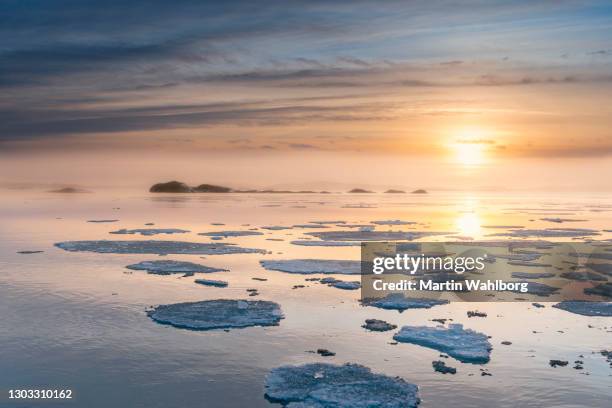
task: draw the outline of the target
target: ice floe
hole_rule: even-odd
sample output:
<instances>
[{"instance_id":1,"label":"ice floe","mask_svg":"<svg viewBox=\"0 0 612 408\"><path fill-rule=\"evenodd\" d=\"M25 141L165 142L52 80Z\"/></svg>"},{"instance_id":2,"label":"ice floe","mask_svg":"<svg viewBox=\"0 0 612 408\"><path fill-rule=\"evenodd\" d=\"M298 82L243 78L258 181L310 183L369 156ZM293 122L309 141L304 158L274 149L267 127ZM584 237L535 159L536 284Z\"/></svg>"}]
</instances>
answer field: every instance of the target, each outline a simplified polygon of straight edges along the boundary
<instances>
[{"instance_id":1,"label":"ice floe","mask_svg":"<svg viewBox=\"0 0 612 408\"><path fill-rule=\"evenodd\" d=\"M368 408L372 407L389 408L416 408L419 404L418 387L398 377L391 377L374 373L367 367L356 364L337 365L321 363L315 363L296 366L281 366L270 371L266 378L265 389L266 398L271 401L282 404L289 408L314 408L339 407Z\"/></svg>"},{"instance_id":2,"label":"ice floe","mask_svg":"<svg viewBox=\"0 0 612 408\"><path fill-rule=\"evenodd\" d=\"M345 290L356 290L361 288L361 285L359 281L337 281L330 284L332 287Z\"/></svg>"},{"instance_id":3,"label":"ice floe","mask_svg":"<svg viewBox=\"0 0 612 408\"><path fill-rule=\"evenodd\" d=\"M431 307L439 305L448 304L450 301L437 299L421 298L408 298L400 293L391 293L382 298L370 299L365 299L363 302L364 305L385 309L403 311L409 309L431 308Z\"/></svg>"},{"instance_id":4,"label":"ice floe","mask_svg":"<svg viewBox=\"0 0 612 408\"><path fill-rule=\"evenodd\" d=\"M585 288L584 291L585 294L600 296L605 297L612 298L612 282L607 282L595 286L591 288Z\"/></svg>"},{"instance_id":5,"label":"ice floe","mask_svg":"<svg viewBox=\"0 0 612 408\"><path fill-rule=\"evenodd\" d=\"M197 234L203 236L216 237L233 237L250 236L254 236L263 235L263 233L258 231L217 231L213 232L209 232L199 233Z\"/></svg>"},{"instance_id":6,"label":"ice floe","mask_svg":"<svg viewBox=\"0 0 612 408\"><path fill-rule=\"evenodd\" d=\"M130 235L139 234L145 236L151 236L161 234L172 234L187 233L191 231L187 230L179 229L172 228L166 229L146 228L141 229L122 229L110 232L110 234L126 234Z\"/></svg>"},{"instance_id":7,"label":"ice floe","mask_svg":"<svg viewBox=\"0 0 612 408\"><path fill-rule=\"evenodd\" d=\"M429 236L444 235L451 234L448 232L421 231L400 232L402 231L322 231L320 232L310 232L306 235L311 235L326 241L392 241L405 240L409 241Z\"/></svg>"},{"instance_id":8,"label":"ice floe","mask_svg":"<svg viewBox=\"0 0 612 408\"><path fill-rule=\"evenodd\" d=\"M599 235L601 234L597 230L582 228L548 228L544 229L527 229L513 230L508 232L489 234L489 236L498 236L521 237L530 237L534 236L539 237L581 237Z\"/></svg>"},{"instance_id":9,"label":"ice floe","mask_svg":"<svg viewBox=\"0 0 612 408\"><path fill-rule=\"evenodd\" d=\"M462 324L449 324L448 328L441 326L434 327L422 326L405 326L397 333L393 337L395 341L415 344L434 349L447 354L452 357L464 363L487 363L490 358L490 352L492 347L488 340L488 336L470 329L464 329Z\"/></svg>"},{"instance_id":10,"label":"ice floe","mask_svg":"<svg viewBox=\"0 0 612 408\"><path fill-rule=\"evenodd\" d=\"M117 219L93 219L91 220L87 220L88 223L112 223L120 221Z\"/></svg>"},{"instance_id":11,"label":"ice floe","mask_svg":"<svg viewBox=\"0 0 612 408\"><path fill-rule=\"evenodd\" d=\"M301 246L323 246L332 247L355 246L360 246L361 244L360 242L352 241L353 242L341 241L330 241L308 240L295 240L290 242L291 244Z\"/></svg>"},{"instance_id":12,"label":"ice floe","mask_svg":"<svg viewBox=\"0 0 612 408\"><path fill-rule=\"evenodd\" d=\"M220 280L204 279L197 279L196 278L195 283L207 286L222 287L226 287L228 286L228 282Z\"/></svg>"},{"instance_id":13,"label":"ice floe","mask_svg":"<svg viewBox=\"0 0 612 408\"><path fill-rule=\"evenodd\" d=\"M345 274L356 275L361 273L361 261L343 260L306 259L293 259L291 260L261 260L260 263L265 269L297 274Z\"/></svg>"},{"instance_id":14,"label":"ice floe","mask_svg":"<svg viewBox=\"0 0 612 408\"><path fill-rule=\"evenodd\" d=\"M554 294L560 290L560 288L550 286L542 283L534 282L518 281L517 284L519 288L510 291L517 293L522 293L520 288L523 284L527 284L527 293L534 295L546 297L551 296L549 295Z\"/></svg>"},{"instance_id":15,"label":"ice floe","mask_svg":"<svg viewBox=\"0 0 612 408\"><path fill-rule=\"evenodd\" d=\"M160 305L147 312L149 317L160 324L165 324L180 328L195 330L204 330L247 327L252 326L273 326L278 325L283 316L280 306L276 303L269 301L236 300L223 299L195 302L190 302L164 305Z\"/></svg>"},{"instance_id":16,"label":"ice floe","mask_svg":"<svg viewBox=\"0 0 612 408\"><path fill-rule=\"evenodd\" d=\"M587 316L603 316L608 317L612 316L612 302L601 302L579 301L564 301L557 304L553 305L553 307L577 314Z\"/></svg>"},{"instance_id":17,"label":"ice floe","mask_svg":"<svg viewBox=\"0 0 612 408\"><path fill-rule=\"evenodd\" d=\"M127 265L126 268L133 270L142 270L146 271L150 274L164 275L177 274L184 274L184 276L192 276L196 273L204 273L225 272L228 270L215 268L190 262L171 260L154 260L152 261L143 261L136 264Z\"/></svg>"},{"instance_id":18,"label":"ice floe","mask_svg":"<svg viewBox=\"0 0 612 408\"><path fill-rule=\"evenodd\" d=\"M373 224L390 226L397 225L407 225L416 224L416 222L410 221L405 221L397 219L395 220L378 220L370 222Z\"/></svg>"},{"instance_id":19,"label":"ice floe","mask_svg":"<svg viewBox=\"0 0 612 408\"><path fill-rule=\"evenodd\" d=\"M513 272L511 276L513 277L511 278L524 279L537 279L550 278L556 276L554 273L545 273L547 272L541 273L519 272Z\"/></svg>"},{"instance_id":20,"label":"ice floe","mask_svg":"<svg viewBox=\"0 0 612 408\"><path fill-rule=\"evenodd\" d=\"M244 248L228 244L220 243L198 243L178 241L158 241L154 240L136 241L125 241L95 240L93 241L66 241L53 244L57 247L70 252L87 252L106 253L129 254L181 254L204 255L214 255L248 253L266 253L262 249Z\"/></svg>"},{"instance_id":21,"label":"ice floe","mask_svg":"<svg viewBox=\"0 0 612 408\"><path fill-rule=\"evenodd\" d=\"M394 329L397 328L397 325L391 324L383 320L375 319L366 319L365 324L361 326L367 330L380 332L389 331Z\"/></svg>"}]
</instances>

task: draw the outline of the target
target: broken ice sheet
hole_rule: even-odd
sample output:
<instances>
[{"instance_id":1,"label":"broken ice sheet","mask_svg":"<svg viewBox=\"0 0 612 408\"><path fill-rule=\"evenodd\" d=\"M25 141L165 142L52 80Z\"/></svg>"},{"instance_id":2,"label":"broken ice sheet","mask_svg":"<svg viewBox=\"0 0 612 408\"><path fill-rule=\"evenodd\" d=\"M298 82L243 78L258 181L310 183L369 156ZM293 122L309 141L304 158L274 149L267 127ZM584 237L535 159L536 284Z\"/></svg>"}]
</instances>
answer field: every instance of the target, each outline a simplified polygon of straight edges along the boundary
<instances>
[{"instance_id":1,"label":"broken ice sheet","mask_svg":"<svg viewBox=\"0 0 612 408\"><path fill-rule=\"evenodd\" d=\"M546 297L551 296L549 295L554 294L560 290L560 288L550 286L542 283L534 282L520 281L515 282L520 286L527 283L527 293L529 294ZM511 292L518 293L522 293L519 288L515 290L511 290Z\"/></svg>"},{"instance_id":2,"label":"broken ice sheet","mask_svg":"<svg viewBox=\"0 0 612 408\"><path fill-rule=\"evenodd\" d=\"M576 314L587 316L595 316L612 317L612 302L602 302L580 301L564 301L557 304L553 305L553 307L570 312Z\"/></svg>"},{"instance_id":3,"label":"broken ice sheet","mask_svg":"<svg viewBox=\"0 0 612 408\"><path fill-rule=\"evenodd\" d=\"M396 225L407 225L416 224L416 222L410 221L404 221L397 219L395 220L381 220L371 221L372 224L381 225L391 226Z\"/></svg>"},{"instance_id":4,"label":"broken ice sheet","mask_svg":"<svg viewBox=\"0 0 612 408\"><path fill-rule=\"evenodd\" d=\"M418 387L398 377L393 377L372 373L370 369L364 366L356 364L335 365L322 363L314 363L297 366L281 366L270 371L266 378L265 387L265 395L268 400L290 407L301 408L347 407L362 408L380 407L399 408L416 408L420 402L418 395Z\"/></svg>"},{"instance_id":5,"label":"broken ice sheet","mask_svg":"<svg viewBox=\"0 0 612 408\"><path fill-rule=\"evenodd\" d=\"M164 305L160 305L147 312L148 317L161 324L165 324L180 328L195 330L204 330L234 328L242 328L252 326L276 326L284 317L280 307L277 303L269 301L261 301L220 299L195 302L190 302Z\"/></svg>"},{"instance_id":6,"label":"broken ice sheet","mask_svg":"<svg viewBox=\"0 0 612 408\"><path fill-rule=\"evenodd\" d=\"M545 273L547 272L541 273L519 272L512 272L512 278L523 279L539 279L550 278L556 276L554 273Z\"/></svg>"},{"instance_id":7,"label":"broken ice sheet","mask_svg":"<svg viewBox=\"0 0 612 408\"><path fill-rule=\"evenodd\" d=\"M128 254L181 254L204 255L238 254L242 253L266 253L262 249L245 248L223 243L198 243L178 241L156 241L152 240L138 241L122 241L96 240L94 241L66 241L53 244L57 247L70 252L86 252L105 253Z\"/></svg>"},{"instance_id":8,"label":"broken ice sheet","mask_svg":"<svg viewBox=\"0 0 612 408\"><path fill-rule=\"evenodd\" d=\"M343 260L306 259L293 259L291 260L261 260L260 263L265 269L297 274L345 274L356 275L361 273L361 261Z\"/></svg>"},{"instance_id":9,"label":"broken ice sheet","mask_svg":"<svg viewBox=\"0 0 612 408\"><path fill-rule=\"evenodd\" d=\"M548 228L544 229L523 229L500 233L490 234L487 236L498 236L521 237L530 237L534 236L539 237L545 237L549 238L554 237L581 237L599 235L601 234L597 230L582 228Z\"/></svg>"},{"instance_id":10,"label":"broken ice sheet","mask_svg":"<svg viewBox=\"0 0 612 408\"><path fill-rule=\"evenodd\" d=\"M330 284L332 287L345 290L356 290L361 288L361 285L359 281L343 281L339 280Z\"/></svg>"},{"instance_id":11,"label":"broken ice sheet","mask_svg":"<svg viewBox=\"0 0 612 408\"><path fill-rule=\"evenodd\" d=\"M250 236L254 236L263 235L263 233L258 231L215 231L213 232L198 233L198 235L204 236L215 237L233 237Z\"/></svg>"},{"instance_id":12,"label":"broken ice sheet","mask_svg":"<svg viewBox=\"0 0 612 408\"><path fill-rule=\"evenodd\" d=\"M290 242L291 244L301 246L323 246L332 247L353 246L360 246L362 243L355 241L350 242L342 241L330 241L308 240L295 240Z\"/></svg>"},{"instance_id":13,"label":"broken ice sheet","mask_svg":"<svg viewBox=\"0 0 612 408\"><path fill-rule=\"evenodd\" d=\"M403 311L409 309L420 309L424 308L428 309L434 306L448 304L449 300L444 300L424 298L409 298L400 293L391 293L382 298L363 299L362 304L383 309Z\"/></svg>"},{"instance_id":14,"label":"broken ice sheet","mask_svg":"<svg viewBox=\"0 0 612 408\"><path fill-rule=\"evenodd\" d=\"M130 235L139 234L145 236L151 236L161 234L170 234L187 233L191 231L185 230L172 228L168 229L142 228L144 229L122 229L114 231L108 232L111 234L125 234Z\"/></svg>"},{"instance_id":15,"label":"broken ice sheet","mask_svg":"<svg viewBox=\"0 0 612 408\"><path fill-rule=\"evenodd\" d=\"M220 280L204 279L197 279L193 282L206 286L223 287L228 287L228 282Z\"/></svg>"},{"instance_id":16,"label":"broken ice sheet","mask_svg":"<svg viewBox=\"0 0 612 408\"><path fill-rule=\"evenodd\" d=\"M490 352L492 347L488 340L488 336L470 329L464 329L462 324L449 324L448 328L441 326L434 327L422 326L405 326L392 338L399 342L410 343L434 349L446 354L464 363L487 363L490 358Z\"/></svg>"},{"instance_id":17,"label":"broken ice sheet","mask_svg":"<svg viewBox=\"0 0 612 408\"><path fill-rule=\"evenodd\" d=\"M136 264L127 265L126 268L133 270L143 270L150 274L164 275L177 274L183 274L184 277L192 276L196 273L204 273L225 272L228 270L216 268L190 262L170 260L155 260L151 261L143 261Z\"/></svg>"},{"instance_id":18,"label":"broken ice sheet","mask_svg":"<svg viewBox=\"0 0 612 408\"><path fill-rule=\"evenodd\" d=\"M443 235L447 235L451 233L449 232L417 231L404 232L398 231L324 231L320 232L310 232L305 235L311 235L326 241L394 241L403 240L410 241L428 236Z\"/></svg>"}]
</instances>

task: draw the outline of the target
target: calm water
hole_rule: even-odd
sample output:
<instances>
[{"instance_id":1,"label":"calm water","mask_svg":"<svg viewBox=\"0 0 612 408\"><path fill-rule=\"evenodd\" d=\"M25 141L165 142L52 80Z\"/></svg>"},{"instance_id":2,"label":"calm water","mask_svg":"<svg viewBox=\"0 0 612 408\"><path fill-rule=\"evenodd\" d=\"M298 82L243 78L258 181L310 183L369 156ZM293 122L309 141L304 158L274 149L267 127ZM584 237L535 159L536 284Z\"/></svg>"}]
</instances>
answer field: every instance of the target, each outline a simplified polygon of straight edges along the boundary
<instances>
[{"instance_id":1,"label":"calm water","mask_svg":"<svg viewBox=\"0 0 612 408\"><path fill-rule=\"evenodd\" d=\"M528 303L456 303L426 310L388 311L358 305L359 291L345 291L305 281L303 276L262 270L259 259L306 258L359 259L359 247L302 247L289 244L311 230L293 229L266 232L263 236L229 238L224 241L271 251L268 255L253 254L206 256L170 256L161 259L187 260L232 271L198 276L229 281L229 288L214 288L193 284L194 277L148 275L143 272L126 273L125 265L158 258L154 255L134 255L71 253L52 247L58 241L86 239L161 239L209 242L197 232L244 229L269 225L293 225L315 220L343 220L357 224L382 219L402 219L422 223L411 228L451 231L476 238L498 231L480 227L499 224L535 227L573 227L605 229L612 228L612 197L595 195L523 196L438 194L424 195L156 195L101 192L91 194L65 195L3 192L0 204L0 386L0 406L149 407L248 407L271 406L264 398L264 379L269 370L280 365L323 361L336 363L353 362L363 364L377 372L400 376L420 386L423 407L455 406L536 407L609 407L612 370L598 351L612 345L612 321L608 318L588 318L551 308L535 309ZM144 312L150 305L220 298L246 298L246 288L258 288L261 299L279 302L286 317L278 327L196 332L155 324ZM380 318L398 325L434 325L428 319L445 317L492 336L492 361L484 366L494 376L481 378L479 366L448 360L459 372L454 376L434 373L430 363L440 354L433 350L409 344L390 345L393 332L369 333L360 327L366 318ZM7 388L72 388L75 398L70 402L13 403L7 400ZM184 228L192 233L146 237L107 234L119 228L144 228L147 222L155 222L155 228ZM538 221L547 216L589 220L561 225ZM337 353L336 357L324 358L306 351L324 347ZM569 360L571 366L553 369L547 364L550 358ZM466 310L486 311L489 317L467 319ZM89 224L88 219L120 219L117 223ZM343 208L345 204L369 203L376 208ZM585 370L573 370L571 362L583 359ZM44 250L38 254L17 254L23 250ZM295 284L310 284L304 289L290 290ZM252 277L268 277L266 282L253 281ZM504 339L512 342L511 346L499 345Z\"/></svg>"}]
</instances>

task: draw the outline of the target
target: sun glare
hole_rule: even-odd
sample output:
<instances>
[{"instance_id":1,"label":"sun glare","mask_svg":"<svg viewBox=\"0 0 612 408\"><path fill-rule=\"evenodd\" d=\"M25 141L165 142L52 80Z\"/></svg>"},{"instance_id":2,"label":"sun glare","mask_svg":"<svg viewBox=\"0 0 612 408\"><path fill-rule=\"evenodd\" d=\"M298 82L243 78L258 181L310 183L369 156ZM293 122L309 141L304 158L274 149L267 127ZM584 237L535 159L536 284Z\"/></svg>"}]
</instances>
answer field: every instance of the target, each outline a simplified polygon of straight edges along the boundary
<instances>
[{"instance_id":1,"label":"sun glare","mask_svg":"<svg viewBox=\"0 0 612 408\"><path fill-rule=\"evenodd\" d=\"M488 138L488 132L478 128L472 128L455 132L454 136L454 140L451 146L454 151L456 162L464 166L476 166L484 163L486 158L486 149L489 144L493 143L491 139Z\"/></svg>"}]
</instances>

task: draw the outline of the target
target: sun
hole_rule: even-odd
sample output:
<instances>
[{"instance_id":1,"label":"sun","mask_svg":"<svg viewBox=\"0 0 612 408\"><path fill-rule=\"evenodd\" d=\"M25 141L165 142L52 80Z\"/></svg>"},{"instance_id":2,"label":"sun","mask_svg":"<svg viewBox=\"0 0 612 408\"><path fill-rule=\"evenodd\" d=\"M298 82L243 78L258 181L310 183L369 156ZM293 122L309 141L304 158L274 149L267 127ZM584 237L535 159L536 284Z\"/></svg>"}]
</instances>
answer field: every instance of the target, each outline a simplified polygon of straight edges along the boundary
<instances>
[{"instance_id":1,"label":"sun","mask_svg":"<svg viewBox=\"0 0 612 408\"><path fill-rule=\"evenodd\" d=\"M454 148L457 162L465 166L474 166L482 164L484 161L484 149L481 144L471 143L464 143L457 143L452 147Z\"/></svg>"},{"instance_id":2,"label":"sun","mask_svg":"<svg viewBox=\"0 0 612 408\"><path fill-rule=\"evenodd\" d=\"M450 145L454 152L457 163L467 167L480 165L484 163L486 159L486 155L487 147L494 142L490 138L490 132L480 128L468 128L466 129L457 130L453 132L453 141Z\"/></svg>"}]
</instances>

